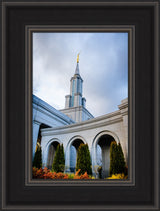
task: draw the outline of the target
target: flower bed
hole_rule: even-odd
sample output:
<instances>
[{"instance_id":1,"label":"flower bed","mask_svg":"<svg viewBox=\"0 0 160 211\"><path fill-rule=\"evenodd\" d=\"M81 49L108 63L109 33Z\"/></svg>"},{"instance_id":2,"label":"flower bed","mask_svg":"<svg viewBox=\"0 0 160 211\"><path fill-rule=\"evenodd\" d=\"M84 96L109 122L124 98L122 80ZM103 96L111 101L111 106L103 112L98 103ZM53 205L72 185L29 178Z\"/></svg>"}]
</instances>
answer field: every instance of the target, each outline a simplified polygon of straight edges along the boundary
<instances>
[{"instance_id":1,"label":"flower bed","mask_svg":"<svg viewBox=\"0 0 160 211\"><path fill-rule=\"evenodd\" d=\"M44 169L40 168L40 169L33 167L32 169L32 173L33 179L92 179L87 173L86 171L84 174L79 174L80 170L80 169L74 174L70 174L59 172L58 173L50 171L50 170L45 167Z\"/></svg>"}]
</instances>

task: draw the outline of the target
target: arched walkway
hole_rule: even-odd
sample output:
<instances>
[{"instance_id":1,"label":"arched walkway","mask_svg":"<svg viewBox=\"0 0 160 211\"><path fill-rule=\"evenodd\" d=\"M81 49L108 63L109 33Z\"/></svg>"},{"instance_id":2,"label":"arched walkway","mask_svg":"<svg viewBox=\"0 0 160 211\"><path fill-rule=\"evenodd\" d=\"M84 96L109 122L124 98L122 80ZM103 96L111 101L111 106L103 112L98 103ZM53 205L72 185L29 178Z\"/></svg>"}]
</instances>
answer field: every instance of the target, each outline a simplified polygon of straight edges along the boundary
<instances>
[{"instance_id":1,"label":"arched walkway","mask_svg":"<svg viewBox=\"0 0 160 211\"><path fill-rule=\"evenodd\" d=\"M66 162L65 167L66 165L66 171L75 172L76 163L77 155L77 151L81 143L86 143L86 142L83 137L79 136L74 136L76 137L71 138L69 142L68 143L66 150Z\"/></svg>"},{"instance_id":2,"label":"arched walkway","mask_svg":"<svg viewBox=\"0 0 160 211\"><path fill-rule=\"evenodd\" d=\"M52 167L53 162L55 155L56 150L59 143L56 141L55 141L51 143L49 147L48 153L47 166L48 169L51 169Z\"/></svg>"},{"instance_id":3,"label":"arched walkway","mask_svg":"<svg viewBox=\"0 0 160 211\"><path fill-rule=\"evenodd\" d=\"M48 143L45 148L46 148L46 161L47 161L45 165L47 168L51 169L52 167L53 162L55 155L55 154L58 144L61 144L60 140L56 139L51 139Z\"/></svg>"},{"instance_id":4,"label":"arched walkway","mask_svg":"<svg viewBox=\"0 0 160 211\"><path fill-rule=\"evenodd\" d=\"M102 166L102 178L105 178L109 176L110 160L110 146L112 141L116 141L118 144L119 140L118 137L113 133L109 131L104 131L100 133L94 138L93 145L92 163L93 171L95 171L95 170L99 165Z\"/></svg>"}]
</instances>

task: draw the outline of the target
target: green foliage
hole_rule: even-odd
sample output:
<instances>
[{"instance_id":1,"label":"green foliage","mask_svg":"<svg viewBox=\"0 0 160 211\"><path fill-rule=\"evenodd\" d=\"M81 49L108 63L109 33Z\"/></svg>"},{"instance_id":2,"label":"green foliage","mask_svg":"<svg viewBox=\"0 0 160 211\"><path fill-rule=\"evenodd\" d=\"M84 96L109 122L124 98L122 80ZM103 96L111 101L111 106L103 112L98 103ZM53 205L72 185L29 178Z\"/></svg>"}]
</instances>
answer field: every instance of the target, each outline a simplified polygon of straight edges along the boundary
<instances>
[{"instance_id":1,"label":"green foliage","mask_svg":"<svg viewBox=\"0 0 160 211\"><path fill-rule=\"evenodd\" d=\"M124 156L121 145L119 142L117 146L117 144L114 140L111 144L110 149L110 175L115 174L124 173L125 169L125 161Z\"/></svg>"},{"instance_id":2,"label":"green foliage","mask_svg":"<svg viewBox=\"0 0 160 211\"><path fill-rule=\"evenodd\" d=\"M64 171L65 163L64 151L63 144L61 146L60 143L57 147L55 154L55 155L52 166L52 171L57 172L62 172Z\"/></svg>"},{"instance_id":3,"label":"green foliage","mask_svg":"<svg viewBox=\"0 0 160 211\"><path fill-rule=\"evenodd\" d=\"M118 156L117 154L118 160L118 172L116 173L124 173L126 164L125 161L124 155L122 149L121 145L122 144L118 143Z\"/></svg>"},{"instance_id":4,"label":"green foliage","mask_svg":"<svg viewBox=\"0 0 160 211\"><path fill-rule=\"evenodd\" d=\"M75 174L73 173L69 174L71 173L67 173L68 177L68 179L74 179Z\"/></svg>"},{"instance_id":5,"label":"green foliage","mask_svg":"<svg viewBox=\"0 0 160 211\"><path fill-rule=\"evenodd\" d=\"M90 175L92 174L91 163L91 159L89 149L87 144L80 144L79 148L78 149L77 157L76 170L78 171L80 168L80 174L84 174L86 172L88 172L86 173Z\"/></svg>"},{"instance_id":6,"label":"green foliage","mask_svg":"<svg viewBox=\"0 0 160 211\"><path fill-rule=\"evenodd\" d=\"M115 166L116 162L114 161L116 161L115 157L116 153L117 144L114 140L112 143L111 141L110 150L110 175L114 174L115 172Z\"/></svg>"},{"instance_id":7,"label":"green foliage","mask_svg":"<svg viewBox=\"0 0 160 211\"><path fill-rule=\"evenodd\" d=\"M39 145L37 145L37 150L36 150L33 162L33 167L40 168L42 167L42 155L41 146Z\"/></svg>"}]
</instances>

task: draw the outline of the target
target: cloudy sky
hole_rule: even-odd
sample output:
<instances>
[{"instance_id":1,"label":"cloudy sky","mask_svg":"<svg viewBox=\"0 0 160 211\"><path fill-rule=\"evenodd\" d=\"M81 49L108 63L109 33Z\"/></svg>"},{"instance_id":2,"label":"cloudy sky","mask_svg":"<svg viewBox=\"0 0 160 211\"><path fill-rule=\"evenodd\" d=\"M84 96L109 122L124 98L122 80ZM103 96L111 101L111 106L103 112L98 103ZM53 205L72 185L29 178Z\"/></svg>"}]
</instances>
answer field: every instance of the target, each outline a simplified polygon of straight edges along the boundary
<instances>
[{"instance_id":1,"label":"cloudy sky","mask_svg":"<svg viewBox=\"0 0 160 211\"><path fill-rule=\"evenodd\" d=\"M80 74L83 80L83 95L86 99L86 108L96 117L114 111L118 109L117 105L119 105L124 98L128 97L128 33L33 33L33 93L40 98L57 109L63 109L65 105L65 95L68 95L70 91L70 80L75 71L77 54L80 52L79 62Z\"/></svg>"}]
</instances>

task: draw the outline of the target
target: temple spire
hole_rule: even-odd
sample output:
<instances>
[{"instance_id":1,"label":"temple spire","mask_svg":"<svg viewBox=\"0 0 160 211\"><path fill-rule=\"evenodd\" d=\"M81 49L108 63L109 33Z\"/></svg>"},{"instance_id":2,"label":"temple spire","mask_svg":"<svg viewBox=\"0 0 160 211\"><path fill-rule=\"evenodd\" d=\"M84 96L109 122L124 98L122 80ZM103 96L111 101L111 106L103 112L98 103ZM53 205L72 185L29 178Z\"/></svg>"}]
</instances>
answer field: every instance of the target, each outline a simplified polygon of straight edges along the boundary
<instances>
[{"instance_id":1,"label":"temple spire","mask_svg":"<svg viewBox=\"0 0 160 211\"><path fill-rule=\"evenodd\" d=\"M77 58L77 63L76 67L75 74L79 75L79 57L80 53L78 53Z\"/></svg>"}]
</instances>

